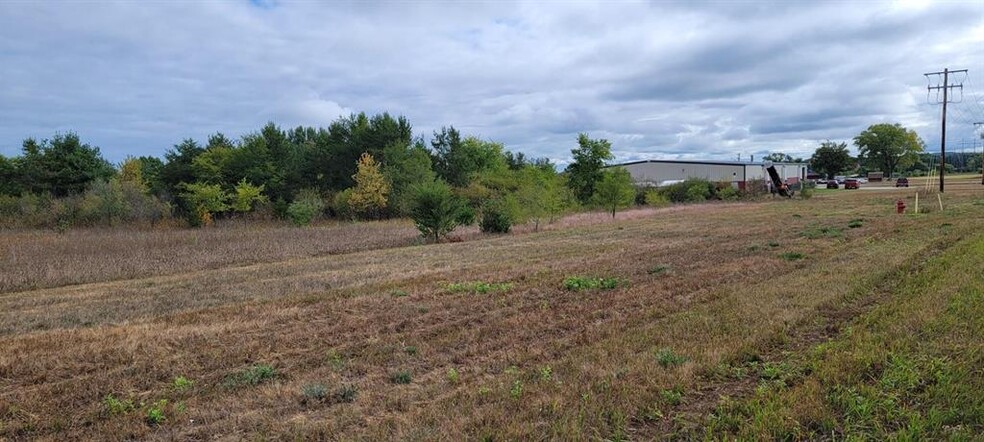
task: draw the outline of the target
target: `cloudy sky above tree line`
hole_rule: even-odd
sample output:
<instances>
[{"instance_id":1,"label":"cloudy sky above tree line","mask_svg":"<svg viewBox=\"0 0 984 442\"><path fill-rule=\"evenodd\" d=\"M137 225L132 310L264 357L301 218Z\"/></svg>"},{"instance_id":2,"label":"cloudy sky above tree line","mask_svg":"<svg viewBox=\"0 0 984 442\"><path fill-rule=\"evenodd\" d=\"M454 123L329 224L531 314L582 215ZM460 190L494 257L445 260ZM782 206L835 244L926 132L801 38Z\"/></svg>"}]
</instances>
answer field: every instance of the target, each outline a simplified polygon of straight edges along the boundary
<instances>
[{"instance_id":1,"label":"cloudy sky above tree line","mask_svg":"<svg viewBox=\"0 0 984 442\"><path fill-rule=\"evenodd\" d=\"M896 121L918 131L932 151L939 150L939 106L927 104L926 72L965 68L963 102L949 106L948 149L971 149L974 121L984 121L984 2L711 2L467 1L298 2L274 1L6 1L0 2L0 155L17 155L25 137L47 138L58 132L74 131L115 162L129 155L159 155L185 137L201 140L218 130L235 138L272 121L283 126L326 125L339 116L361 111L407 115L419 135L451 124L466 133L502 142L510 149L567 163L578 132L611 140L618 161L652 158L731 159L777 151L808 157L821 140L847 141L870 124Z\"/></svg>"}]
</instances>

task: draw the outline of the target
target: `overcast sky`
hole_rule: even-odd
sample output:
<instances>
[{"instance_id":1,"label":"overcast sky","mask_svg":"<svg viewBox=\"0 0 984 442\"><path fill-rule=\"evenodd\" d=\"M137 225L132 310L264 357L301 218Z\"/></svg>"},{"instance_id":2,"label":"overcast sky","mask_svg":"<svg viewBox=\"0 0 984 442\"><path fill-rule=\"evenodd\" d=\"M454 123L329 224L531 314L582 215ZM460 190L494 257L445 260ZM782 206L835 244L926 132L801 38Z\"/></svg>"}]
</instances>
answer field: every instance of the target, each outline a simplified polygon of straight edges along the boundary
<instances>
[{"instance_id":1,"label":"overcast sky","mask_svg":"<svg viewBox=\"0 0 984 442\"><path fill-rule=\"evenodd\" d=\"M443 125L453 125L463 132L504 143L508 148L566 163L579 132L611 140L618 161L652 158L731 159L777 151L808 157L822 139L847 141L870 124L895 121L918 131L933 152L939 149L939 106L927 104L926 73L946 68L971 70L955 77L964 84L963 102L949 106L948 149L961 149L960 141L976 139L971 122L984 120L984 1L927 3L921 2L590 2L586 1L490 2L137 1L121 2L0 0L0 155L17 155L25 137L48 138L59 132L74 131L116 163L128 155L163 155L164 151L188 136L201 141L217 130L236 138L272 121L284 127L321 125L355 111L407 115L416 133L428 136Z\"/></svg>"}]
</instances>

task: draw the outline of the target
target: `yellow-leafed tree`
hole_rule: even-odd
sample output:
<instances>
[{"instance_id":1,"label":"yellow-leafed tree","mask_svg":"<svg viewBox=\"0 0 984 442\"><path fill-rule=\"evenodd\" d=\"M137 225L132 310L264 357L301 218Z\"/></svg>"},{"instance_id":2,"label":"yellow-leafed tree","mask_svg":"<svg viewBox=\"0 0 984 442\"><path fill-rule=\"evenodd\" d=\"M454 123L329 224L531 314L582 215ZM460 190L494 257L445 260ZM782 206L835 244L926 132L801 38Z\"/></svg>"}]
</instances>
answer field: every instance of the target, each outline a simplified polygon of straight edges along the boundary
<instances>
[{"instance_id":1,"label":"yellow-leafed tree","mask_svg":"<svg viewBox=\"0 0 984 442\"><path fill-rule=\"evenodd\" d=\"M352 211L364 217L377 218L387 205L387 199L390 189L389 184L380 170L380 166L370 154L364 152L357 163L357 171L353 178L356 184L351 190L349 205Z\"/></svg>"}]
</instances>

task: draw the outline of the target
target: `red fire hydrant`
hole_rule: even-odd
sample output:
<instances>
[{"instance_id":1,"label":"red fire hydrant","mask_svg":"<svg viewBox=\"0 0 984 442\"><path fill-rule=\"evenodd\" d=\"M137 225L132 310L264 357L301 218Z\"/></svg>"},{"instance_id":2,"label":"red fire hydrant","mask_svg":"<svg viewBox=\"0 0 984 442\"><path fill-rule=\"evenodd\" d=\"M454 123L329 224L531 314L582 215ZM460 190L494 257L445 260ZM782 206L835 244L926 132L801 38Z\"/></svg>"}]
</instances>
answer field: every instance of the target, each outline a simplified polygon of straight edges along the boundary
<instances>
[{"instance_id":1,"label":"red fire hydrant","mask_svg":"<svg viewBox=\"0 0 984 442\"><path fill-rule=\"evenodd\" d=\"M898 199L896 203L896 210L898 214L904 214L906 206L904 200L902 199Z\"/></svg>"}]
</instances>

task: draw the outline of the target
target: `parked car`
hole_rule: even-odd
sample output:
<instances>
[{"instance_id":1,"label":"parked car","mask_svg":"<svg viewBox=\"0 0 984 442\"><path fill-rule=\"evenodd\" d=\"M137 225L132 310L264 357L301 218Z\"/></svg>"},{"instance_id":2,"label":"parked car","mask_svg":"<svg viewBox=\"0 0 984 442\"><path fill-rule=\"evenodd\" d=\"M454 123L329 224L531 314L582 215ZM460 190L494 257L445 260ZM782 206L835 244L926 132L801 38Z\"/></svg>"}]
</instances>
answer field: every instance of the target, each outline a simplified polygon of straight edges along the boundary
<instances>
[{"instance_id":1,"label":"parked car","mask_svg":"<svg viewBox=\"0 0 984 442\"><path fill-rule=\"evenodd\" d=\"M835 180L828 180L826 184L826 188L829 189L838 189L839 187L839 183Z\"/></svg>"},{"instance_id":2,"label":"parked car","mask_svg":"<svg viewBox=\"0 0 984 442\"><path fill-rule=\"evenodd\" d=\"M907 178L905 177L901 177L896 180L895 187L909 187L909 183Z\"/></svg>"},{"instance_id":3,"label":"parked car","mask_svg":"<svg viewBox=\"0 0 984 442\"><path fill-rule=\"evenodd\" d=\"M843 184L847 177L845 176L835 176L834 178L838 184Z\"/></svg>"},{"instance_id":4,"label":"parked car","mask_svg":"<svg viewBox=\"0 0 984 442\"><path fill-rule=\"evenodd\" d=\"M815 181L817 182L815 183L820 184L825 184L829 181L825 178L821 178Z\"/></svg>"},{"instance_id":5,"label":"parked car","mask_svg":"<svg viewBox=\"0 0 984 442\"><path fill-rule=\"evenodd\" d=\"M860 187L860 183L858 179L853 178L849 178L844 181L844 188L847 189L859 189Z\"/></svg>"}]
</instances>

